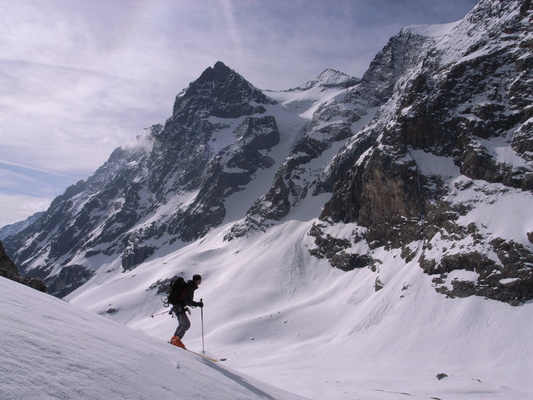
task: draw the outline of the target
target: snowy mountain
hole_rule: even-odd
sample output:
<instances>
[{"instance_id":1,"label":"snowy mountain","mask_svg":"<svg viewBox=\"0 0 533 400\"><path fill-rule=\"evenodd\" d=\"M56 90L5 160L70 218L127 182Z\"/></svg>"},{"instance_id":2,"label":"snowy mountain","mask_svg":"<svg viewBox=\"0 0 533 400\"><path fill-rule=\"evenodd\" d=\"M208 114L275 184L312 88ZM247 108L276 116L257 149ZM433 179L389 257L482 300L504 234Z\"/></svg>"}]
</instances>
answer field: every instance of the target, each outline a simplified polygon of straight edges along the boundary
<instances>
[{"instance_id":1,"label":"snowy mountain","mask_svg":"<svg viewBox=\"0 0 533 400\"><path fill-rule=\"evenodd\" d=\"M39 212L32 215L26 219L22 221L7 225L0 228L0 240L1 240L7 237L12 236L23 230L38 220L43 214L43 212Z\"/></svg>"},{"instance_id":2,"label":"snowy mountain","mask_svg":"<svg viewBox=\"0 0 533 400\"><path fill-rule=\"evenodd\" d=\"M209 344L227 354L229 366L308 398L345 398L346 394L372 399L398 398L398 393L408 393L414 398L465 398L480 391L497 399L531 399L529 380L533 367L528 355L533 347L531 310L533 295L533 173L531 1L481 0L463 20L445 25L407 27L389 41L360 80L330 69L301 87L279 92L260 90L221 61L210 67L176 98L172 116L163 124L150 127L124 148L119 148L90 178L67 189L34 224L4 240L5 248L24 274L44 278L54 295L164 341L174 331L175 321L167 317L149 318L162 309L163 293L172 275L201 273L205 280L197 295L204 298ZM198 347L200 334L197 321L184 341ZM449 375L439 382L438 373Z\"/></svg>"},{"instance_id":3,"label":"snowy mountain","mask_svg":"<svg viewBox=\"0 0 533 400\"><path fill-rule=\"evenodd\" d=\"M204 237L214 228L233 223L225 239L239 238L252 230L262 231L279 222L288 221L303 210L318 219L309 231L316 242L310 253L345 271L363 267L376 268L382 262L372 256L376 248L402 249L402 260L417 259L424 271L435 278L437 290L452 296L479 295L516 304L533 298L532 253L533 231L529 217L516 216L515 232L498 232L479 216L476 205L493 204L493 212L507 222L508 203L530 204L533 187L531 133L530 3L482 1L461 22L443 25L406 27L378 54L361 81L334 70L325 70L317 79L285 92L262 92L221 62L209 68L176 98L172 115L164 125L153 125L127 146L117 149L95 175L69 188L36 223L4 240L6 248L24 274L45 278L52 293L62 297L91 278L98 269L120 257L122 270L131 270L176 241L184 246ZM328 231L352 222L357 227L349 237L336 237ZM471 270L476 280L449 279L455 270ZM311 213L307 202L317 203Z\"/></svg>"}]
</instances>

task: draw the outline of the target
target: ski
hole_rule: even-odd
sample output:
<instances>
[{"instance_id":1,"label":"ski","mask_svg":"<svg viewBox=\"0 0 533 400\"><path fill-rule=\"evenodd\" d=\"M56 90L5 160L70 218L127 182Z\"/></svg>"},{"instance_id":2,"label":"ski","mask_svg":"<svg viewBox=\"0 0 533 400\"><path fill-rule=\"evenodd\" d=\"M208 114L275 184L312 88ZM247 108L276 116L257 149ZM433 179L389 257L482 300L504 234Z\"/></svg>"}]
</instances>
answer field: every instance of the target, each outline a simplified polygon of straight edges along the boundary
<instances>
[{"instance_id":1,"label":"ski","mask_svg":"<svg viewBox=\"0 0 533 400\"><path fill-rule=\"evenodd\" d=\"M195 354L208 360L214 362L219 362L226 361L226 358L222 358L218 359L212 358L205 355L188 349L183 349L191 353Z\"/></svg>"},{"instance_id":2,"label":"ski","mask_svg":"<svg viewBox=\"0 0 533 400\"><path fill-rule=\"evenodd\" d=\"M184 348L176 346L174 346L187 351L194 354L204 358L208 360L217 363L215 362L220 362L228 360L226 358L222 358L218 359L212 358L200 353ZM170 344L172 343L168 342L166 342Z\"/></svg>"}]
</instances>

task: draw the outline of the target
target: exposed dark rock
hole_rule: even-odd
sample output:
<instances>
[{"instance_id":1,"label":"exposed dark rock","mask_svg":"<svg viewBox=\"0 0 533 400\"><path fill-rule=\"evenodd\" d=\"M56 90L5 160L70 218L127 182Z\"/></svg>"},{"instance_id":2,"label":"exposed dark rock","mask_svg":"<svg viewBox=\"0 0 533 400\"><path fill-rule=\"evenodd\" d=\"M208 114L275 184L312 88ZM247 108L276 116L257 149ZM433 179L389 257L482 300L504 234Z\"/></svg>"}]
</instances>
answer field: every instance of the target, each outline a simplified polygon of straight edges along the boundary
<instances>
[{"instance_id":1,"label":"exposed dark rock","mask_svg":"<svg viewBox=\"0 0 533 400\"><path fill-rule=\"evenodd\" d=\"M48 292L48 288L44 280L38 278L24 277L19 277L21 276L11 279L42 292L46 293Z\"/></svg>"},{"instance_id":2,"label":"exposed dark rock","mask_svg":"<svg viewBox=\"0 0 533 400\"><path fill-rule=\"evenodd\" d=\"M95 272L82 265L74 265L68 265L63 267L57 275L48 276L46 280L49 289L49 293L60 298L65 296L79 287L89 280L94 274Z\"/></svg>"},{"instance_id":3,"label":"exposed dark rock","mask_svg":"<svg viewBox=\"0 0 533 400\"><path fill-rule=\"evenodd\" d=\"M190 241L205 235L211 228L221 223L226 214L224 200L229 196L243 189L251 181L258 170L272 167L275 161L261 152L268 151L279 143L280 135L276 121L272 116L256 117L246 117L234 132L240 137L238 145L232 145L222 149L216 157L212 159L207 168L206 179L196 198L187 209L177 213L171 221L173 228L170 232L178 235L184 240Z\"/></svg>"},{"instance_id":4,"label":"exposed dark rock","mask_svg":"<svg viewBox=\"0 0 533 400\"><path fill-rule=\"evenodd\" d=\"M374 287L375 292L376 292L384 288L384 285L382 281L381 281L378 276L375 280Z\"/></svg>"},{"instance_id":5,"label":"exposed dark rock","mask_svg":"<svg viewBox=\"0 0 533 400\"><path fill-rule=\"evenodd\" d=\"M2 242L0 240L0 276L18 282L35 289L43 292L47 292L47 288L43 280L37 278L21 277L15 264L6 253L3 246Z\"/></svg>"},{"instance_id":6,"label":"exposed dark rock","mask_svg":"<svg viewBox=\"0 0 533 400\"><path fill-rule=\"evenodd\" d=\"M135 245L126 249L122 257L122 266L124 270L130 270L144 261L149 257L154 254L155 248L151 246Z\"/></svg>"},{"instance_id":7,"label":"exposed dark rock","mask_svg":"<svg viewBox=\"0 0 533 400\"><path fill-rule=\"evenodd\" d=\"M367 161L355 167L346 175L346 179L343 184L337 187L330 201L326 204L320 217L322 219L330 219L334 222L356 222L360 225L368 228L367 240L374 247L384 246L401 247L401 245L421 238L421 231L418 223L425 211L425 203L421 190L418 171L414 162L398 162L392 157L376 149Z\"/></svg>"},{"instance_id":8,"label":"exposed dark rock","mask_svg":"<svg viewBox=\"0 0 533 400\"><path fill-rule=\"evenodd\" d=\"M207 68L197 80L192 83L183 95L178 95L174 104L173 119L177 122L188 125L192 124L197 117L197 112L201 110L196 104L202 104L201 112L220 118L236 118L241 116L264 112L265 108L260 105L273 104L273 100L265 96L260 90L255 88L241 76L221 62L217 62L213 68ZM259 104L255 107L252 102Z\"/></svg>"},{"instance_id":9,"label":"exposed dark rock","mask_svg":"<svg viewBox=\"0 0 533 400\"><path fill-rule=\"evenodd\" d=\"M348 251L353 245L354 243L346 239L335 238L329 234L325 234L321 228L315 224L309 232L309 235L315 237L315 248L309 250L310 254L319 258L324 258L328 259L331 265L336 268L346 271L367 267L372 263L372 259L367 254L355 254Z\"/></svg>"},{"instance_id":10,"label":"exposed dark rock","mask_svg":"<svg viewBox=\"0 0 533 400\"><path fill-rule=\"evenodd\" d=\"M419 261L424 271L430 275L439 275L434 281L438 291L452 297L467 297L473 295L477 295L514 304L522 303L533 298L533 255L521 245L514 242L507 242L499 238L490 242L499 259L499 263L478 252L462 253L443 256L439 263L435 260L428 260L423 255ZM451 282L451 289L443 285L448 274L458 270L473 271L478 275L477 279L473 281L456 279Z\"/></svg>"},{"instance_id":11,"label":"exposed dark rock","mask_svg":"<svg viewBox=\"0 0 533 400\"><path fill-rule=\"evenodd\" d=\"M8 278L15 277L19 275L17 268L14 262L9 258L4 249L2 242L0 240L0 275Z\"/></svg>"}]
</instances>

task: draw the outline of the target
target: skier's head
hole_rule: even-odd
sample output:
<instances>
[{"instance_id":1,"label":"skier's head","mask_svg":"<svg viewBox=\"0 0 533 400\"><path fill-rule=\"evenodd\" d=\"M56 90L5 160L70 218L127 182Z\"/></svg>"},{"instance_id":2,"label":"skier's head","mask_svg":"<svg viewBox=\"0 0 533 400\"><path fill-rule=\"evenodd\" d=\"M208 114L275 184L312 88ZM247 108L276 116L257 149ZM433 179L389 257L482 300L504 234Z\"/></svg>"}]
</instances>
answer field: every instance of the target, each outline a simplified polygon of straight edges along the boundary
<instances>
[{"instance_id":1,"label":"skier's head","mask_svg":"<svg viewBox=\"0 0 533 400\"><path fill-rule=\"evenodd\" d=\"M202 282L202 277L200 275L196 274L195 274L192 279L195 284L198 285Z\"/></svg>"}]
</instances>

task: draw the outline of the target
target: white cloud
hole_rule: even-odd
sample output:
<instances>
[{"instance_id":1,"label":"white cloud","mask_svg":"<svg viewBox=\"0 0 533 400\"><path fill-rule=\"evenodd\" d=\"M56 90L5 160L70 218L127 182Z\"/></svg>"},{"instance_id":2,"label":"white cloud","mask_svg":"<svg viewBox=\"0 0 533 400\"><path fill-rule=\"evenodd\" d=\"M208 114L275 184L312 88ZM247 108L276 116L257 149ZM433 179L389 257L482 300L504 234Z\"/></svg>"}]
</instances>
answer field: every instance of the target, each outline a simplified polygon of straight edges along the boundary
<instances>
[{"instance_id":1,"label":"white cloud","mask_svg":"<svg viewBox=\"0 0 533 400\"><path fill-rule=\"evenodd\" d=\"M45 198L47 197L38 198L21 195L10 195L0 194L0 203L2 206L0 209L0 227L14 223L25 219L29 216L41 211L45 211L49 206L53 198Z\"/></svg>"}]
</instances>

